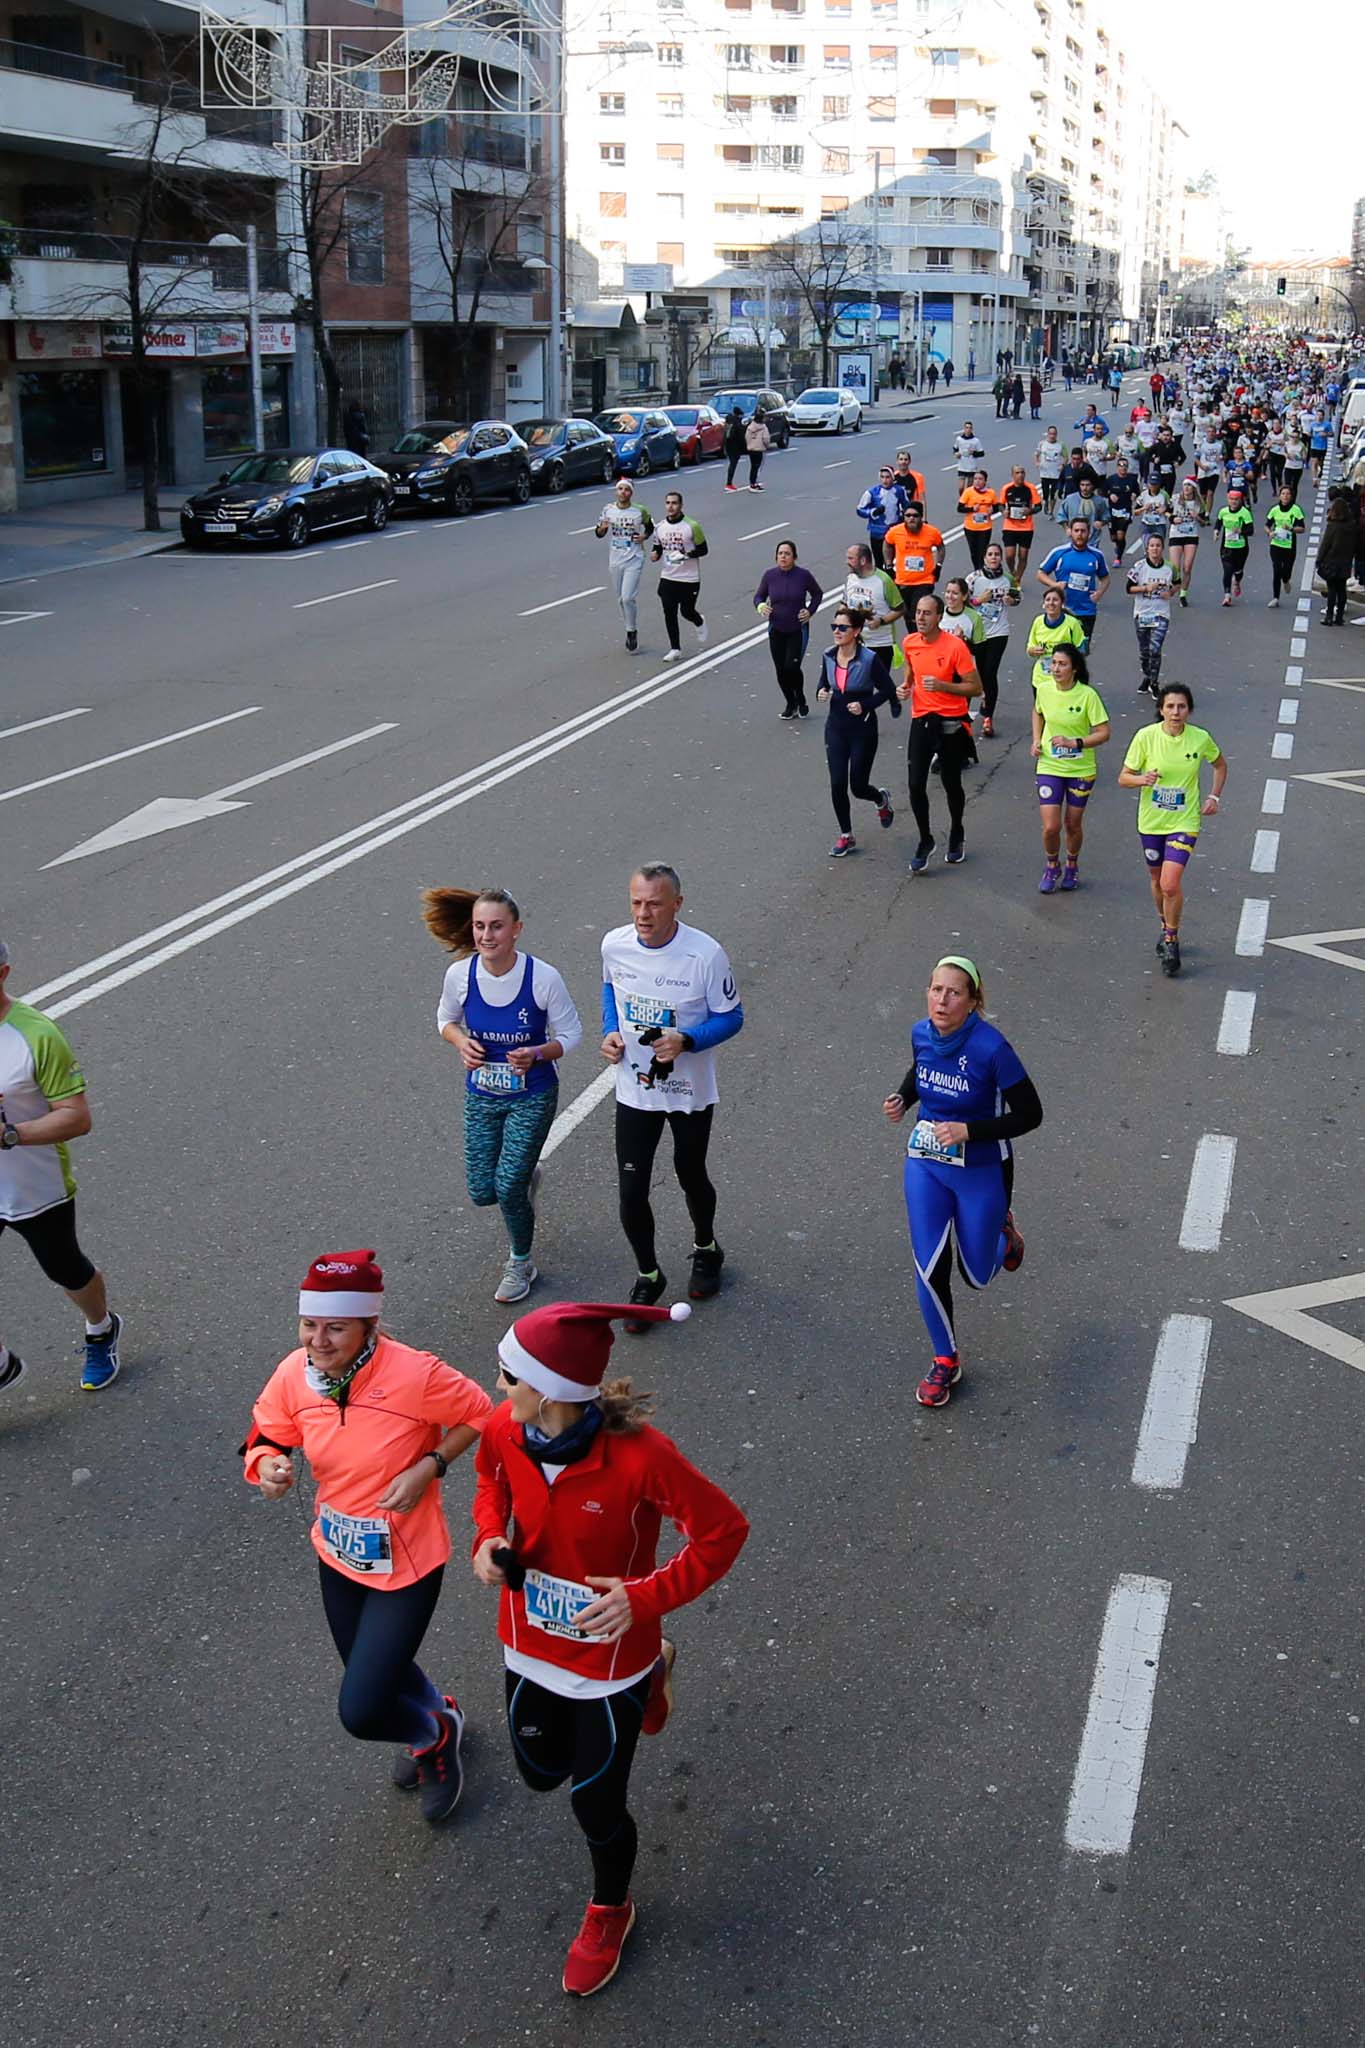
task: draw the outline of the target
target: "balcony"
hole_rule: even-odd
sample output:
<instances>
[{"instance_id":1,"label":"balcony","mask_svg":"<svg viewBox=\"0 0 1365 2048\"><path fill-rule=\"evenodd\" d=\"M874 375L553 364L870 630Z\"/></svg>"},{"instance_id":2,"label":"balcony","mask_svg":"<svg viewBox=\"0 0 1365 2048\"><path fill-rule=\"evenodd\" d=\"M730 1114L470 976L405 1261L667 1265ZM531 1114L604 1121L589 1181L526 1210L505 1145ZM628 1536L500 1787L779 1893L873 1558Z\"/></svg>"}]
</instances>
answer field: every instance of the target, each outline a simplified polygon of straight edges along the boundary
<instances>
[{"instance_id":1,"label":"balcony","mask_svg":"<svg viewBox=\"0 0 1365 2048\"><path fill-rule=\"evenodd\" d=\"M129 238L112 234L58 229L14 229L13 298L15 317L30 320L89 320L127 318L127 267L133 245ZM148 240L142 244L140 266L144 292L159 319L240 315L246 310L247 258L246 248ZM292 314L288 251L268 245L257 252L261 311L272 318Z\"/></svg>"},{"instance_id":2,"label":"balcony","mask_svg":"<svg viewBox=\"0 0 1365 2048\"><path fill-rule=\"evenodd\" d=\"M520 132L464 121L451 122L437 119L406 129L408 156L425 159L464 160L497 167L524 170L526 166L526 139Z\"/></svg>"},{"instance_id":3,"label":"balcony","mask_svg":"<svg viewBox=\"0 0 1365 2048\"><path fill-rule=\"evenodd\" d=\"M0 140L10 141L26 154L36 150L76 160L138 157L148 135L150 108L161 90L133 76L119 65L26 42L0 41ZM273 114L228 107L203 108L197 88L177 80L172 82L171 109L162 129L160 157L183 166L187 174L210 169L260 176L284 176L286 166L270 152L276 135Z\"/></svg>"}]
</instances>

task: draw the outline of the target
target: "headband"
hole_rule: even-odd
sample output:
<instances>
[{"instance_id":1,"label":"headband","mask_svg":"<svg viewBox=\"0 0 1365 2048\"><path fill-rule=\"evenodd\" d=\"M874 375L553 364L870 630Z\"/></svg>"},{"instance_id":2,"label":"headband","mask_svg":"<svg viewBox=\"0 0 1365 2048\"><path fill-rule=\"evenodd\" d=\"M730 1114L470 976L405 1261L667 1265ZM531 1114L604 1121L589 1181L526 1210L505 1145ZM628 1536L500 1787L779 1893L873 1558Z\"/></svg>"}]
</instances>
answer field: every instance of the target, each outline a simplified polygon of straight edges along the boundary
<instances>
[{"instance_id":1,"label":"headband","mask_svg":"<svg viewBox=\"0 0 1365 2048\"><path fill-rule=\"evenodd\" d=\"M936 970L945 966L952 966L966 973L974 990L979 992L981 984L979 973L974 963L967 956L943 956L936 964Z\"/></svg>"}]
</instances>

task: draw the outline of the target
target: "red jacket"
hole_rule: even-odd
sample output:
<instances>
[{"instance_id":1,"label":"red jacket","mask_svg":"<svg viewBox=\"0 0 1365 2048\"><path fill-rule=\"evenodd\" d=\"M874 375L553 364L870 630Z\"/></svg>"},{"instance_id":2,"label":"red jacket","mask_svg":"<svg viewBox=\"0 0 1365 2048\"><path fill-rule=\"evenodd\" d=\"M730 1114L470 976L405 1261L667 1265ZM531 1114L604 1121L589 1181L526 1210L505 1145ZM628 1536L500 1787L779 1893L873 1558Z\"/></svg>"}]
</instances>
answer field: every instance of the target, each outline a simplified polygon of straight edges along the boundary
<instances>
[{"instance_id":1,"label":"red jacket","mask_svg":"<svg viewBox=\"0 0 1365 2048\"><path fill-rule=\"evenodd\" d=\"M524 1592L501 1591L498 1627L504 1645L596 1680L644 1671L659 1654L662 1614L693 1600L727 1572L748 1536L748 1521L735 1504L685 1458L670 1439L651 1426L623 1434L601 1429L586 1457L564 1468L551 1486L521 1445L521 1427L505 1402L489 1418L477 1449L473 1552L491 1538L511 1545L525 1565L584 1586L589 1576L622 1578L628 1587L634 1625L614 1644L552 1633L528 1621ZM661 1522L666 1516L685 1538L684 1546L664 1566L655 1565Z\"/></svg>"}]
</instances>

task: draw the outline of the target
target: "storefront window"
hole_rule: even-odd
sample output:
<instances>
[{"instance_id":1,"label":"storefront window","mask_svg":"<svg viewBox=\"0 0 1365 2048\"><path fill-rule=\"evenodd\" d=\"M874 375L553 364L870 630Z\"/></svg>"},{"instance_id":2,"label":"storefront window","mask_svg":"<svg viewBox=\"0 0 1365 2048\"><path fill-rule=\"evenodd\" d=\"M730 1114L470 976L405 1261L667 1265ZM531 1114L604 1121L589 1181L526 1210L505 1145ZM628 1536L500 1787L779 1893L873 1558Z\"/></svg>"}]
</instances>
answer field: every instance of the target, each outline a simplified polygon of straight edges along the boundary
<instances>
[{"instance_id":1,"label":"storefront window","mask_svg":"<svg viewBox=\"0 0 1365 2048\"><path fill-rule=\"evenodd\" d=\"M249 364L229 362L201 372L204 449L206 459L213 460L250 451L253 445ZM264 438L266 449L288 446L287 365L268 361L262 365L262 397Z\"/></svg>"},{"instance_id":2,"label":"storefront window","mask_svg":"<svg viewBox=\"0 0 1365 2048\"><path fill-rule=\"evenodd\" d=\"M104 376L99 370L24 370L18 377L20 417L26 479L102 472L107 469L103 396Z\"/></svg>"}]
</instances>

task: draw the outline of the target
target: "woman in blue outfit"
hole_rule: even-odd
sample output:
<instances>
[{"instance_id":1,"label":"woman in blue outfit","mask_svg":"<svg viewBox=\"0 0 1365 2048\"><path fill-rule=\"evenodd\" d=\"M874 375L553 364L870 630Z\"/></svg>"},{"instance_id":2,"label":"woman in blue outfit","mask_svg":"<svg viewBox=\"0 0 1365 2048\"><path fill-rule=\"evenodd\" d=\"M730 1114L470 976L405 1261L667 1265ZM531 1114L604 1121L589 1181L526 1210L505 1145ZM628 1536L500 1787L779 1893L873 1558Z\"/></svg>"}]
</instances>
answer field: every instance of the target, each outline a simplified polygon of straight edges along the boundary
<instances>
[{"instance_id":1,"label":"woman in blue outfit","mask_svg":"<svg viewBox=\"0 0 1365 2048\"><path fill-rule=\"evenodd\" d=\"M898 1125L915 1103L920 1113L908 1140L904 1184L919 1304L933 1348L932 1368L916 1389L916 1401L929 1408L946 1405L962 1371L954 1323L950 1275L955 1250L959 1272L971 1288L985 1288L1002 1267L1013 1272L1022 1264L1025 1246L1012 1218L1013 1139L1039 1127L1044 1115L1037 1092L1008 1040L986 1019L984 991L978 969L966 956L945 956L935 966L927 994L928 1015L912 1028L913 1065L882 1107L889 1120Z\"/></svg>"},{"instance_id":2,"label":"woman in blue outfit","mask_svg":"<svg viewBox=\"0 0 1365 2048\"><path fill-rule=\"evenodd\" d=\"M850 795L876 805L880 826L890 828L894 817L889 791L869 781L878 746L877 706L887 703L893 717L900 717L901 707L888 673L875 654L864 646L861 635L867 614L856 608L841 604L832 620L834 644L823 656L818 699L828 704L825 740L832 803L840 832L830 849L830 858L842 858L855 851L856 841L852 829Z\"/></svg>"}]
</instances>

